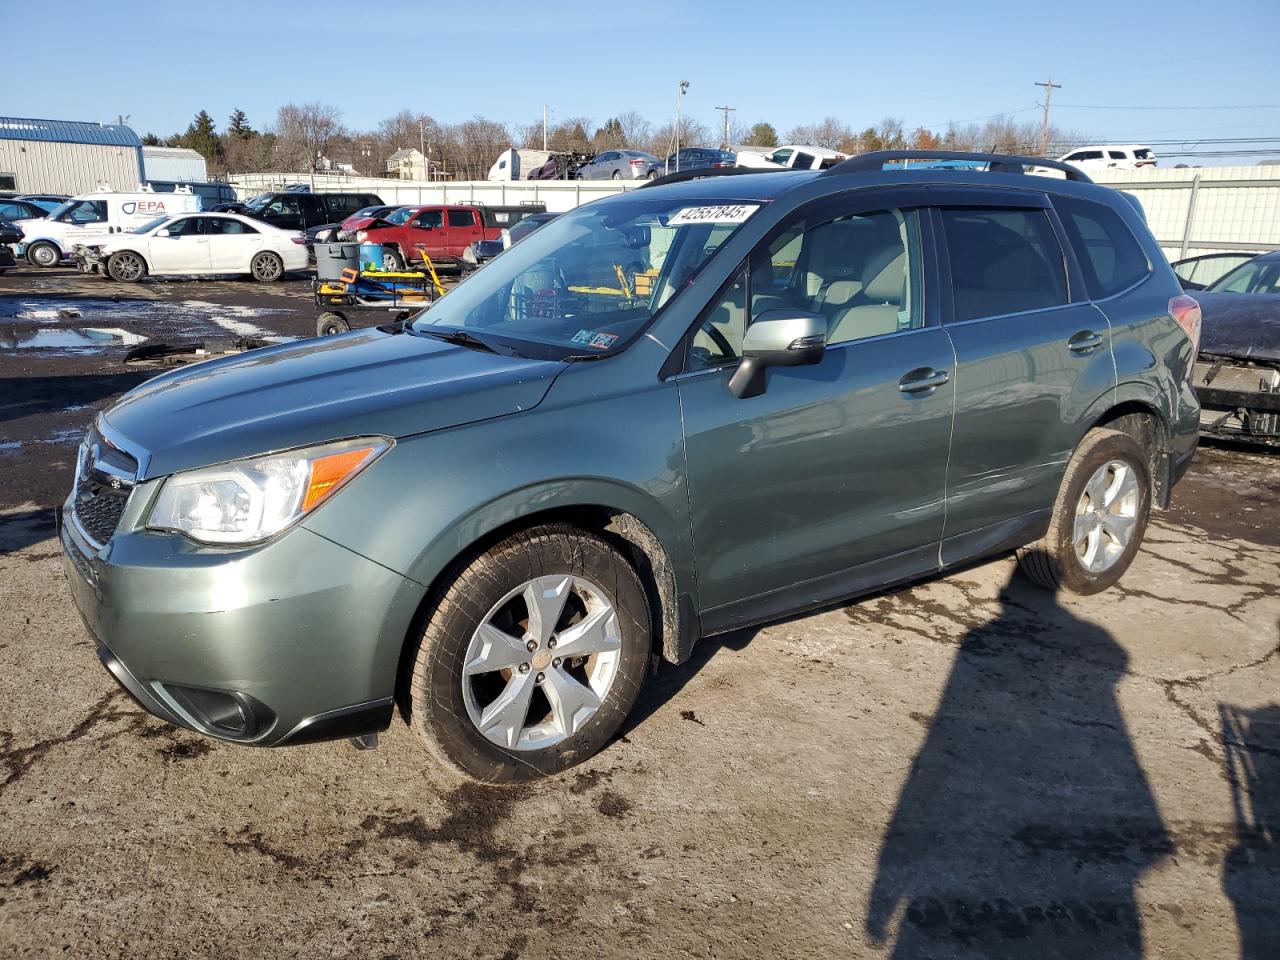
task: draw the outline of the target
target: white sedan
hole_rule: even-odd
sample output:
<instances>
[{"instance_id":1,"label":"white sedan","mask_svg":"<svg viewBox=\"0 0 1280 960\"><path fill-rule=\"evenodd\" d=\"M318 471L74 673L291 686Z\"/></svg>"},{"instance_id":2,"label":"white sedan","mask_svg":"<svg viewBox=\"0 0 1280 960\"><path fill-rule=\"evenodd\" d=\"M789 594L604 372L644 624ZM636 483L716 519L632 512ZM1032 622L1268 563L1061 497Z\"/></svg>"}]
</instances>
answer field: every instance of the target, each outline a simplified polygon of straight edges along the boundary
<instances>
[{"instance_id":1,"label":"white sedan","mask_svg":"<svg viewBox=\"0 0 1280 960\"><path fill-rule=\"evenodd\" d=\"M94 246L76 248L76 256L84 272L101 272L120 282L137 282L147 275L249 274L256 280L268 282L280 279L286 271L305 270L308 265L308 250L302 233L282 230L266 223L236 214L200 213L165 217L150 222L130 232L117 234Z\"/></svg>"}]
</instances>

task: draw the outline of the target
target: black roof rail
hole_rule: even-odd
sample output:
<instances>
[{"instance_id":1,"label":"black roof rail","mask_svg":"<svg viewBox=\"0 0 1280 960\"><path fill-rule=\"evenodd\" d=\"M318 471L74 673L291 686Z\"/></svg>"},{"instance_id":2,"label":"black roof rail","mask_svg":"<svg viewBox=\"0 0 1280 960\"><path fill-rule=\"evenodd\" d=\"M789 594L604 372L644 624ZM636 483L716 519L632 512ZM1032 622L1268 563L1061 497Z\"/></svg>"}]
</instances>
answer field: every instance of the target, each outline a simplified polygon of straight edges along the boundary
<instances>
[{"instance_id":1,"label":"black roof rail","mask_svg":"<svg viewBox=\"0 0 1280 960\"><path fill-rule=\"evenodd\" d=\"M765 169L759 168L731 167L723 168L698 168L671 173L642 184L638 189L655 186L679 183L704 178L780 172L787 172L788 168Z\"/></svg>"},{"instance_id":2,"label":"black roof rail","mask_svg":"<svg viewBox=\"0 0 1280 960\"><path fill-rule=\"evenodd\" d=\"M987 163L990 172L1025 173L1028 166L1056 169L1066 174L1067 179L1092 184L1092 179L1076 167L1062 161L1044 158L992 153L914 149L876 151L851 157L825 171L823 175L842 174L882 170L886 162L917 160L973 161Z\"/></svg>"}]
</instances>

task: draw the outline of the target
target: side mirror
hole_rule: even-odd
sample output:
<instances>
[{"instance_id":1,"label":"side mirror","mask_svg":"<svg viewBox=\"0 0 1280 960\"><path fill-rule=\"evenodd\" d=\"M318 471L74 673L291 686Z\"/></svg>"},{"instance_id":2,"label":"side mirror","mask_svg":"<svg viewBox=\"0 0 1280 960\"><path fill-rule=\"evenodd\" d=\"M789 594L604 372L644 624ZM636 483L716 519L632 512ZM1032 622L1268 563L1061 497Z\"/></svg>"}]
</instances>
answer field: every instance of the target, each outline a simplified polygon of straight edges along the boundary
<instances>
[{"instance_id":1,"label":"side mirror","mask_svg":"<svg viewBox=\"0 0 1280 960\"><path fill-rule=\"evenodd\" d=\"M770 366L788 366L811 365L820 362L825 352L828 322L820 315L789 309L775 309L763 312L746 330L743 343L743 356L729 383L730 389L740 400L757 396L765 391L765 369Z\"/></svg>"},{"instance_id":2,"label":"side mirror","mask_svg":"<svg viewBox=\"0 0 1280 960\"><path fill-rule=\"evenodd\" d=\"M170 236L170 231L166 228L162 228L156 232L155 236L166 238Z\"/></svg>"}]
</instances>

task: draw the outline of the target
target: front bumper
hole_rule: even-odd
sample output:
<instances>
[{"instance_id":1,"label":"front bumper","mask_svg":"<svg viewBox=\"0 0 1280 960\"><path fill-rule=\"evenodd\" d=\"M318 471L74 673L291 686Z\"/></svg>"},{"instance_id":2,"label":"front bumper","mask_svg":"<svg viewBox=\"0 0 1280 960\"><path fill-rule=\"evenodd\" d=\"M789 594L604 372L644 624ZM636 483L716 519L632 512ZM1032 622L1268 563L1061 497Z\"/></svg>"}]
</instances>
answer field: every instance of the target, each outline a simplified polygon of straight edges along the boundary
<instances>
[{"instance_id":1,"label":"front bumper","mask_svg":"<svg viewBox=\"0 0 1280 960\"><path fill-rule=\"evenodd\" d=\"M280 746L353 736L384 729L390 723L400 652L424 592L421 586L299 526L257 548L233 551L204 548L178 537L129 528L127 521L101 550L96 550L76 527L68 500L59 533L71 593L105 667L140 706L164 720L222 740L261 746ZM229 704L250 719L243 728L226 722L218 704Z\"/></svg>"}]
</instances>

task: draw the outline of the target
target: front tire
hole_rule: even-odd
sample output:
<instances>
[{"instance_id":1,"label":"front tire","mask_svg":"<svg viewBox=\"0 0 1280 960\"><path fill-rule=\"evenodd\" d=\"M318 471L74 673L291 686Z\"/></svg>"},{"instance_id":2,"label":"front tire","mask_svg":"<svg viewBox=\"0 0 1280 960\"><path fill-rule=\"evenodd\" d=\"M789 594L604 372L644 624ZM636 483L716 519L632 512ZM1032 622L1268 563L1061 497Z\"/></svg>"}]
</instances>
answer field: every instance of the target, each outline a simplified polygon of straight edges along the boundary
<instances>
[{"instance_id":1,"label":"front tire","mask_svg":"<svg viewBox=\"0 0 1280 960\"><path fill-rule=\"evenodd\" d=\"M56 267L61 263L62 257L61 251L52 243L44 242L38 242L27 248L26 255L29 263L39 268L51 268Z\"/></svg>"},{"instance_id":2,"label":"front tire","mask_svg":"<svg viewBox=\"0 0 1280 960\"><path fill-rule=\"evenodd\" d=\"M1149 465L1151 456L1131 434L1099 427L1085 436L1068 463L1047 533L1040 541L1018 551L1019 568L1033 582L1049 590L1062 590L1081 595L1095 594L1115 584L1129 567L1141 545L1149 517L1152 486Z\"/></svg>"},{"instance_id":3,"label":"front tire","mask_svg":"<svg viewBox=\"0 0 1280 960\"><path fill-rule=\"evenodd\" d=\"M623 179L621 172L615 170L612 175L612 180L619 180Z\"/></svg>"},{"instance_id":4,"label":"front tire","mask_svg":"<svg viewBox=\"0 0 1280 960\"><path fill-rule=\"evenodd\" d=\"M512 783L558 773L594 755L614 736L633 706L646 673L651 651L650 607L638 575L624 557L605 540L573 526L557 524L517 533L459 567L434 604L416 653L404 708L408 722L435 757L458 773L487 783Z\"/></svg>"},{"instance_id":5,"label":"front tire","mask_svg":"<svg viewBox=\"0 0 1280 960\"><path fill-rule=\"evenodd\" d=\"M251 262L250 271L254 280L261 282L274 282L280 280L284 272L283 262L278 254L263 251L255 255Z\"/></svg>"},{"instance_id":6,"label":"front tire","mask_svg":"<svg viewBox=\"0 0 1280 960\"><path fill-rule=\"evenodd\" d=\"M146 263L140 255L132 251L121 251L111 255L107 262L107 273L116 282L131 283L140 281L147 273Z\"/></svg>"},{"instance_id":7,"label":"front tire","mask_svg":"<svg viewBox=\"0 0 1280 960\"><path fill-rule=\"evenodd\" d=\"M383 247L382 272L401 272L404 268L404 261L400 253L396 248L390 247Z\"/></svg>"}]
</instances>

